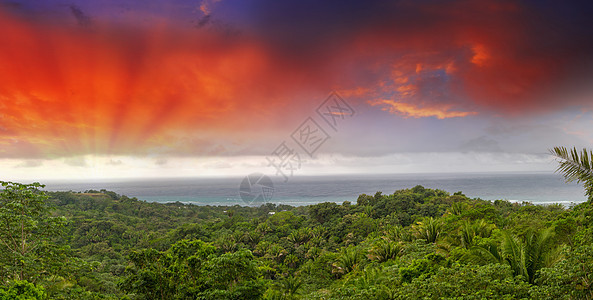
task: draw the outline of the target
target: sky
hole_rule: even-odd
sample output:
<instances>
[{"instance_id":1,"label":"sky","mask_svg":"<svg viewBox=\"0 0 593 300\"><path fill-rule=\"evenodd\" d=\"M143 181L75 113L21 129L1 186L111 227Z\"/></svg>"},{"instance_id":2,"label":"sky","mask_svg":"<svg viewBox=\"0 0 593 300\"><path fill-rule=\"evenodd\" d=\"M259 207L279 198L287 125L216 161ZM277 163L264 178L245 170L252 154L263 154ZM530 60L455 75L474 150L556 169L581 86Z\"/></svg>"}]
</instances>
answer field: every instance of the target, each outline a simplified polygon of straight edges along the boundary
<instances>
[{"instance_id":1,"label":"sky","mask_svg":"<svg viewBox=\"0 0 593 300\"><path fill-rule=\"evenodd\" d=\"M258 171L287 181L290 176L363 173L482 172L553 172L557 166L547 150L555 146L592 147L593 138L593 3L586 1L340 1L206 0L198 1L83 0L0 1L0 176L1 180L104 179L204 176L243 176Z\"/></svg>"}]
</instances>

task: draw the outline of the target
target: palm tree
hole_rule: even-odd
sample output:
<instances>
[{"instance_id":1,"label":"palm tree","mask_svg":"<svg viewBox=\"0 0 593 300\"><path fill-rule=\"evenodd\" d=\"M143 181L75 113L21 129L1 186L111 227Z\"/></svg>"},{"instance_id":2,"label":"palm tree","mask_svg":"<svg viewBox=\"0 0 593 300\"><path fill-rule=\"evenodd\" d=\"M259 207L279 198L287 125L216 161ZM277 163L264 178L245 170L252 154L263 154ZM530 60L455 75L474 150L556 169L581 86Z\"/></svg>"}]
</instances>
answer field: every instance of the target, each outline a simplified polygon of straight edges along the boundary
<instances>
[{"instance_id":1,"label":"palm tree","mask_svg":"<svg viewBox=\"0 0 593 300\"><path fill-rule=\"evenodd\" d=\"M531 251L525 251L527 250L525 246L519 238L519 237L512 235L507 232L504 232L503 239L500 250L501 250L502 257L509 265L515 276L520 275L524 277L527 281L532 282L527 271L527 264L529 264L527 260L530 257L526 257L526 252L533 252Z\"/></svg>"},{"instance_id":2,"label":"palm tree","mask_svg":"<svg viewBox=\"0 0 593 300\"><path fill-rule=\"evenodd\" d=\"M337 260L333 265L334 269L333 272L340 274L346 274L352 271L357 268L362 259L359 249L355 248L343 248Z\"/></svg>"},{"instance_id":3,"label":"palm tree","mask_svg":"<svg viewBox=\"0 0 593 300\"><path fill-rule=\"evenodd\" d=\"M532 230L522 239L514 235L504 232L500 247L495 243L491 243L484 245L471 247L470 252L465 258L470 261L480 264L499 263L505 263L509 265L514 274L523 276L529 283L533 284L540 269L546 267L550 267L562 258L561 254L562 246L553 246L553 228L549 228L538 232Z\"/></svg>"},{"instance_id":4,"label":"palm tree","mask_svg":"<svg viewBox=\"0 0 593 300\"><path fill-rule=\"evenodd\" d=\"M403 231L401 226L400 225L396 225L394 226L390 226L386 229L383 232L384 237L388 240L396 242L401 240L402 238L402 233Z\"/></svg>"},{"instance_id":5,"label":"palm tree","mask_svg":"<svg viewBox=\"0 0 593 300\"><path fill-rule=\"evenodd\" d=\"M402 244L390 241L380 240L369 250L369 254L366 256L371 260L375 260L381 263L389 260L394 259L401 255L403 251Z\"/></svg>"},{"instance_id":6,"label":"palm tree","mask_svg":"<svg viewBox=\"0 0 593 300\"><path fill-rule=\"evenodd\" d=\"M423 222L418 222L414 227L416 234L417 238L426 240L429 243L435 243L439 237L441 233L443 226L441 222L432 218L427 219Z\"/></svg>"},{"instance_id":7,"label":"palm tree","mask_svg":"<svg viewBox=\"0 0 593 300\"><path fill-rule=\"evenodd\" d=\"M215 241L215 245L219 247L222 251L226 253L233 252L238 249L237 248L238 246L234 236L230 234L225 234L221 236Z\"/></svg>"},{"instance_id":8,"label":"palm tree","mask_svg":"<svg viewBox=\"0 0 593 300\"><path fill-rule=\"evenodd\" d=\"M293 254L288 254L284 259L284 264L291 268L295 268L297 265L299 260L297 256Z\"/></svg>"},{"instance_id":9,"label":"palm tree","mask_svg":"<svg viewBox=\"0 0 593 300\"><path fill-rule=\"evenodd\" d=\"M325 228L324 228L321 226L317 226L313 228L310 233L311 234L311 238L323 238L323 237L325 233Z\"/></svg>"},{"instance_id":10,"label":"palm tree","mask_svg":"<svg viewBox=\"0 0 593 300\"><path fill-rule=\"evenodd\" d=\"M297 299L301 289L303 282L299 279L293 276L288 276L277 282L276 287L281 293L281 297L278 299Z\"/></svg>"},{"instance_id":11,"label":"palm tree","mask_svg":"<svg viewBox=\"0 0 593 300\"><path fill-rule=\"evenodd\" d=\"M277 244L272 244L268 249L268 250L264 258L270 258L276 261L276 262L280 262L287 253L287 252L281 245Z\"/></svg>"},{"instance_id":12,"label":"palm tree","mask_svg":"<svg viewBox=\"0 0 593 300\"><path fill-rule=\"evenodd\" d=\"M345 287L348 282L352 282L352 286L355 287L355 290L366 290L373 289L376 291L374 296L378 299L396 299L396 294L395 290L390 288L387 284L388 284L391 276L387 274L384 270L379 267L366 267L360 276L352 277L348 278L344 284Z\"/></svg>"},{"instance_id":13,"label":"palm tree","mask_svg":"<svg viewBox=\"0 0 593 300\"><path fill-rule=\"evenodd\" d=\"M253 253L260 257L265 255L269 250L272 245L272 243L268 241L261 241L256 245L254 250Z\"/></svg>"},{"instance_id":14,"label":"palm tree","mask_svg":"<svg viewBox=\"0 0 593 300\"><path fill-rule=\"evenodd\" d=\"M251 246L251 248L256 248L254 247L258 244L262 237L262 235L260 232L256 231L248 231L244 233L243 232L242 238L241 236L242 241Z\"/></svg>"},{"instance_id":15,"label":"palm tree","mask_svg":"<svg viewBox=\"0 0 593 300\"><path fill-rule=\"evenodd\" d=\"M461 202L452 202L450 210L451 214L456 215L460 215L464 212L466 207L465 203Z\"/></svg>"},{"instance_id":16,"label":"palm tree","mask_svg":"<svg viewBox=\"0 0 593 300\"><path fill-rule=\"evenodd\" d=\"M480 265L484 265L496 263L502 264L506 262L505 261L503 254L497 242L496 241L492 241L481 245L472 246L468 254L464 255L463 259Z\"/></svg>"},{"instance_id":17,"label":"palm tree","mask_svg":"<svg viewBox=\"0 0 593 300\"><path fill-rule=\"evenodd\" d=\"M550 150L551 154L560 159L557 171L563 174L567 182L571 182L575 181L579 183L583 183L586 193L590 201L593 201L593 151L585 149L584 148L580 154L576 148L570 149L570 150L564 147L555 147Z\"/></svg>"},{"instance_id":18,"label":"palm tree","mask_svg":"<svg viewBox=\"0 0 593 300\"><path fill-rule=\"evenodd\" d=\"M260 223L256 228L257 231L264 235L272 231L272 229L269 225L268 223Z\"/></svg>"},{"instance_id":19,"label":"palm tree","mask_svg":"<svg viewBox=\"0 0 593 300\"><path fill-rule=\"evenodd\" d=\"M467 249L470 249L475 243L475 238L478 237L486 238L490 236L492 232L494 225L489 224L482 219L478 222L473 223L468 221L464 222L460 230L460 236L462 245Z\"/></svg>"},{"instance_id":20,"label":"palm tree","mask_svg":"<svg viewBox=\"0 0 593 300\"><path fill-rule=\"evenodd\" d=\"M295 248L309 241L311 237L312 233L312 229L308 227L304 227L294 231L293 230L287 238L288 240L289 241L294 244Z\"/></svg>"},{"instance_id":21,"label":"palm tree","mask_svg":"<svg viewBox=\"0 0 593 300\"><path fill-rule=\"evenodd\" d=\"M314 246L310 248L305 255L306 258L314 260L321 254L321 249L317 247Z\"/></svg>"}]
</instances>

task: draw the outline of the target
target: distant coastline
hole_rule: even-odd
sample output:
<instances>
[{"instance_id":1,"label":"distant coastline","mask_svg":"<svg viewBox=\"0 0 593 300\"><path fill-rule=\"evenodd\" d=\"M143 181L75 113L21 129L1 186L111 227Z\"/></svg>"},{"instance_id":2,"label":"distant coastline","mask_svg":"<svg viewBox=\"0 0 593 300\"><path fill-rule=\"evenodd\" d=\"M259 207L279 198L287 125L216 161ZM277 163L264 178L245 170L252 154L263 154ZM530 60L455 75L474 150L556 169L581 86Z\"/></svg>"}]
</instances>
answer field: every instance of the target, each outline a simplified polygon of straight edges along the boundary
<instances>
[{"instance_id":1,"label":"distant coastline","mask_svg":"<svg viewBox=\"0 0 593 300\"><path fill-rule=\"evenodd\" d=\"M559 174L544 172L534 172L530 173L450 173L357 175L307 176L294 177L289 183L284 183L280 180L274 180L274 192L271 203L299 206L325 202L332 202L355 201L359 194L373 194L378 191L390 192L419 185L429 188L440 189L452 194L459 191L471 198L478 198L486 200L508 200L512 202L531 202L535 204L547 204L558 203L568 206L572 203L580 203L586 201L582 187L574 183L567 184ZM107 180L93 181L45 181L47 191L83 191L91 189L99 190L104 189L150 202L179 202L200 205L246 205L239 196L238 189L242 178L234 177L226 178L175 178L153 179L135 179L112 181Z\"/></svg>"}]
</instances>

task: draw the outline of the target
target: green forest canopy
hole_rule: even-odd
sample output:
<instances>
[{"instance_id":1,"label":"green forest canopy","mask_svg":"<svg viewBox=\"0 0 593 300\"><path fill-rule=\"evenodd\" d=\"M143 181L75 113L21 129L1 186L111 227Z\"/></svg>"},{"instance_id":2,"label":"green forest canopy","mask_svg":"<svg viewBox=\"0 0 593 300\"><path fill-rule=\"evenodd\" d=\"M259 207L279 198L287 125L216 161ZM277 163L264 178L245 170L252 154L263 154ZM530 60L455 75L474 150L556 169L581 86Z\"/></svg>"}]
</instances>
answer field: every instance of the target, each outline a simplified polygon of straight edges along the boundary
<instances>
[{"instance_id":1,"label":"green forest canopy","mask_svg":"<svg viewBox=\"0 0 593 300\"><path fill-rule=\"evenodd\" d=\"M149 203L104 190L85 193L40 191L41 185L5 184L0 194L1 277L0 299L76 299L403 299L479 298L502 299L532 298L545 299L591 299L593 276L593 208L590 201L568 208L556 204L545 206L499 200L487 201L418 186L389 194L361 195L354 202L328 203L297 207L269 204L259 207L186 205L181 203Z\"/></svg>"}]
</instances>

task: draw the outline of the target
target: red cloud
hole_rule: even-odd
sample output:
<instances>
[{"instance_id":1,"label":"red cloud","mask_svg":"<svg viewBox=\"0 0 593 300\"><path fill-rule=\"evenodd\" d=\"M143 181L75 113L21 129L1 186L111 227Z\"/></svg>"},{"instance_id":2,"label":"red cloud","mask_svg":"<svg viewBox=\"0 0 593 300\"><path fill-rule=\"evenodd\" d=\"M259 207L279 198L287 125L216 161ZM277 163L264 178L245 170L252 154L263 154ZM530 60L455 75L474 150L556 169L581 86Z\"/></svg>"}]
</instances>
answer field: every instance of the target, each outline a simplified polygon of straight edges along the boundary
<instances>
[{"instance_id":1,"label":"red cloud","mask_svg":"<svg viewBox=\"0 0 593 300\"><path fill-rule=\"evenodd\" d=\"M178 144L186 140L220 140L224 151L258 152L253 147L292 130L332 88L339 90L351 101L381 105L391 112L411 117L461 117L477 113L516 114L549 110L568 105L591 105L564 97L567 83L582 89L592 72L583 61L590 61L593 48L570 23L550 22L547 14L514 1L458 1L436 2L399 1L394 3L348 10L317 2L318 10L298 9L282 3L248 11L255 12L251 26L243 26L237 36L215 28L190 28L147 15L143 24L113 24L93 16L92 26L83 28L55 24L47 21L33 21L0 11L0 143L0 156L57 156L88 153L148 153L176 146L182 154L197 153Z\"/></svg>"},{"instance_id":2,"label":"red cloud","mask_svg":"<svg viewBox=\"0 0 593 300\"><path fill-rule=\"evenodd\" d=\"M390 100L378 100L376 101L369 101L369 104L373 106L382 106L382 110L388 111L391 113L408 117L418 118L427 117L435 117L438 119L445 119L450 118L465 117L478 114L477 112L473 112L451 111L451 105L435 105L427 107L420 107L413 104L397 102Z\"/></svg>"},{"instance_id":3,"label":"red cloud","mask_svg":"<svg viewBox=\"0 0 593 300\"><path fill-rule=\"evenodd\" d=\"M237 140L248 132L261 132L263 127L278 130L294 124L278 122L282 120L289 121L295 117L285 114L294 97L312 101L310 95L325 95L329 90L326 84L322 90L309 82L316 80L321 87L322 81L288 70L278 70L261 46L249 40L233 41L214 32L155 25L151 27L116 27L98 22L90 29L26 21L0 12L0 34L3 38L0 53L0 156L38 156L51 157L75 154L96 153L118 154L125 153L147 154L168 146L178 145L180 139L196 138L201 139L224 136L229 140ZM200 153L200 149L183 149L184 153ZM297 105L292 111L305 110Z\"/></svg>"}]
</instances>

